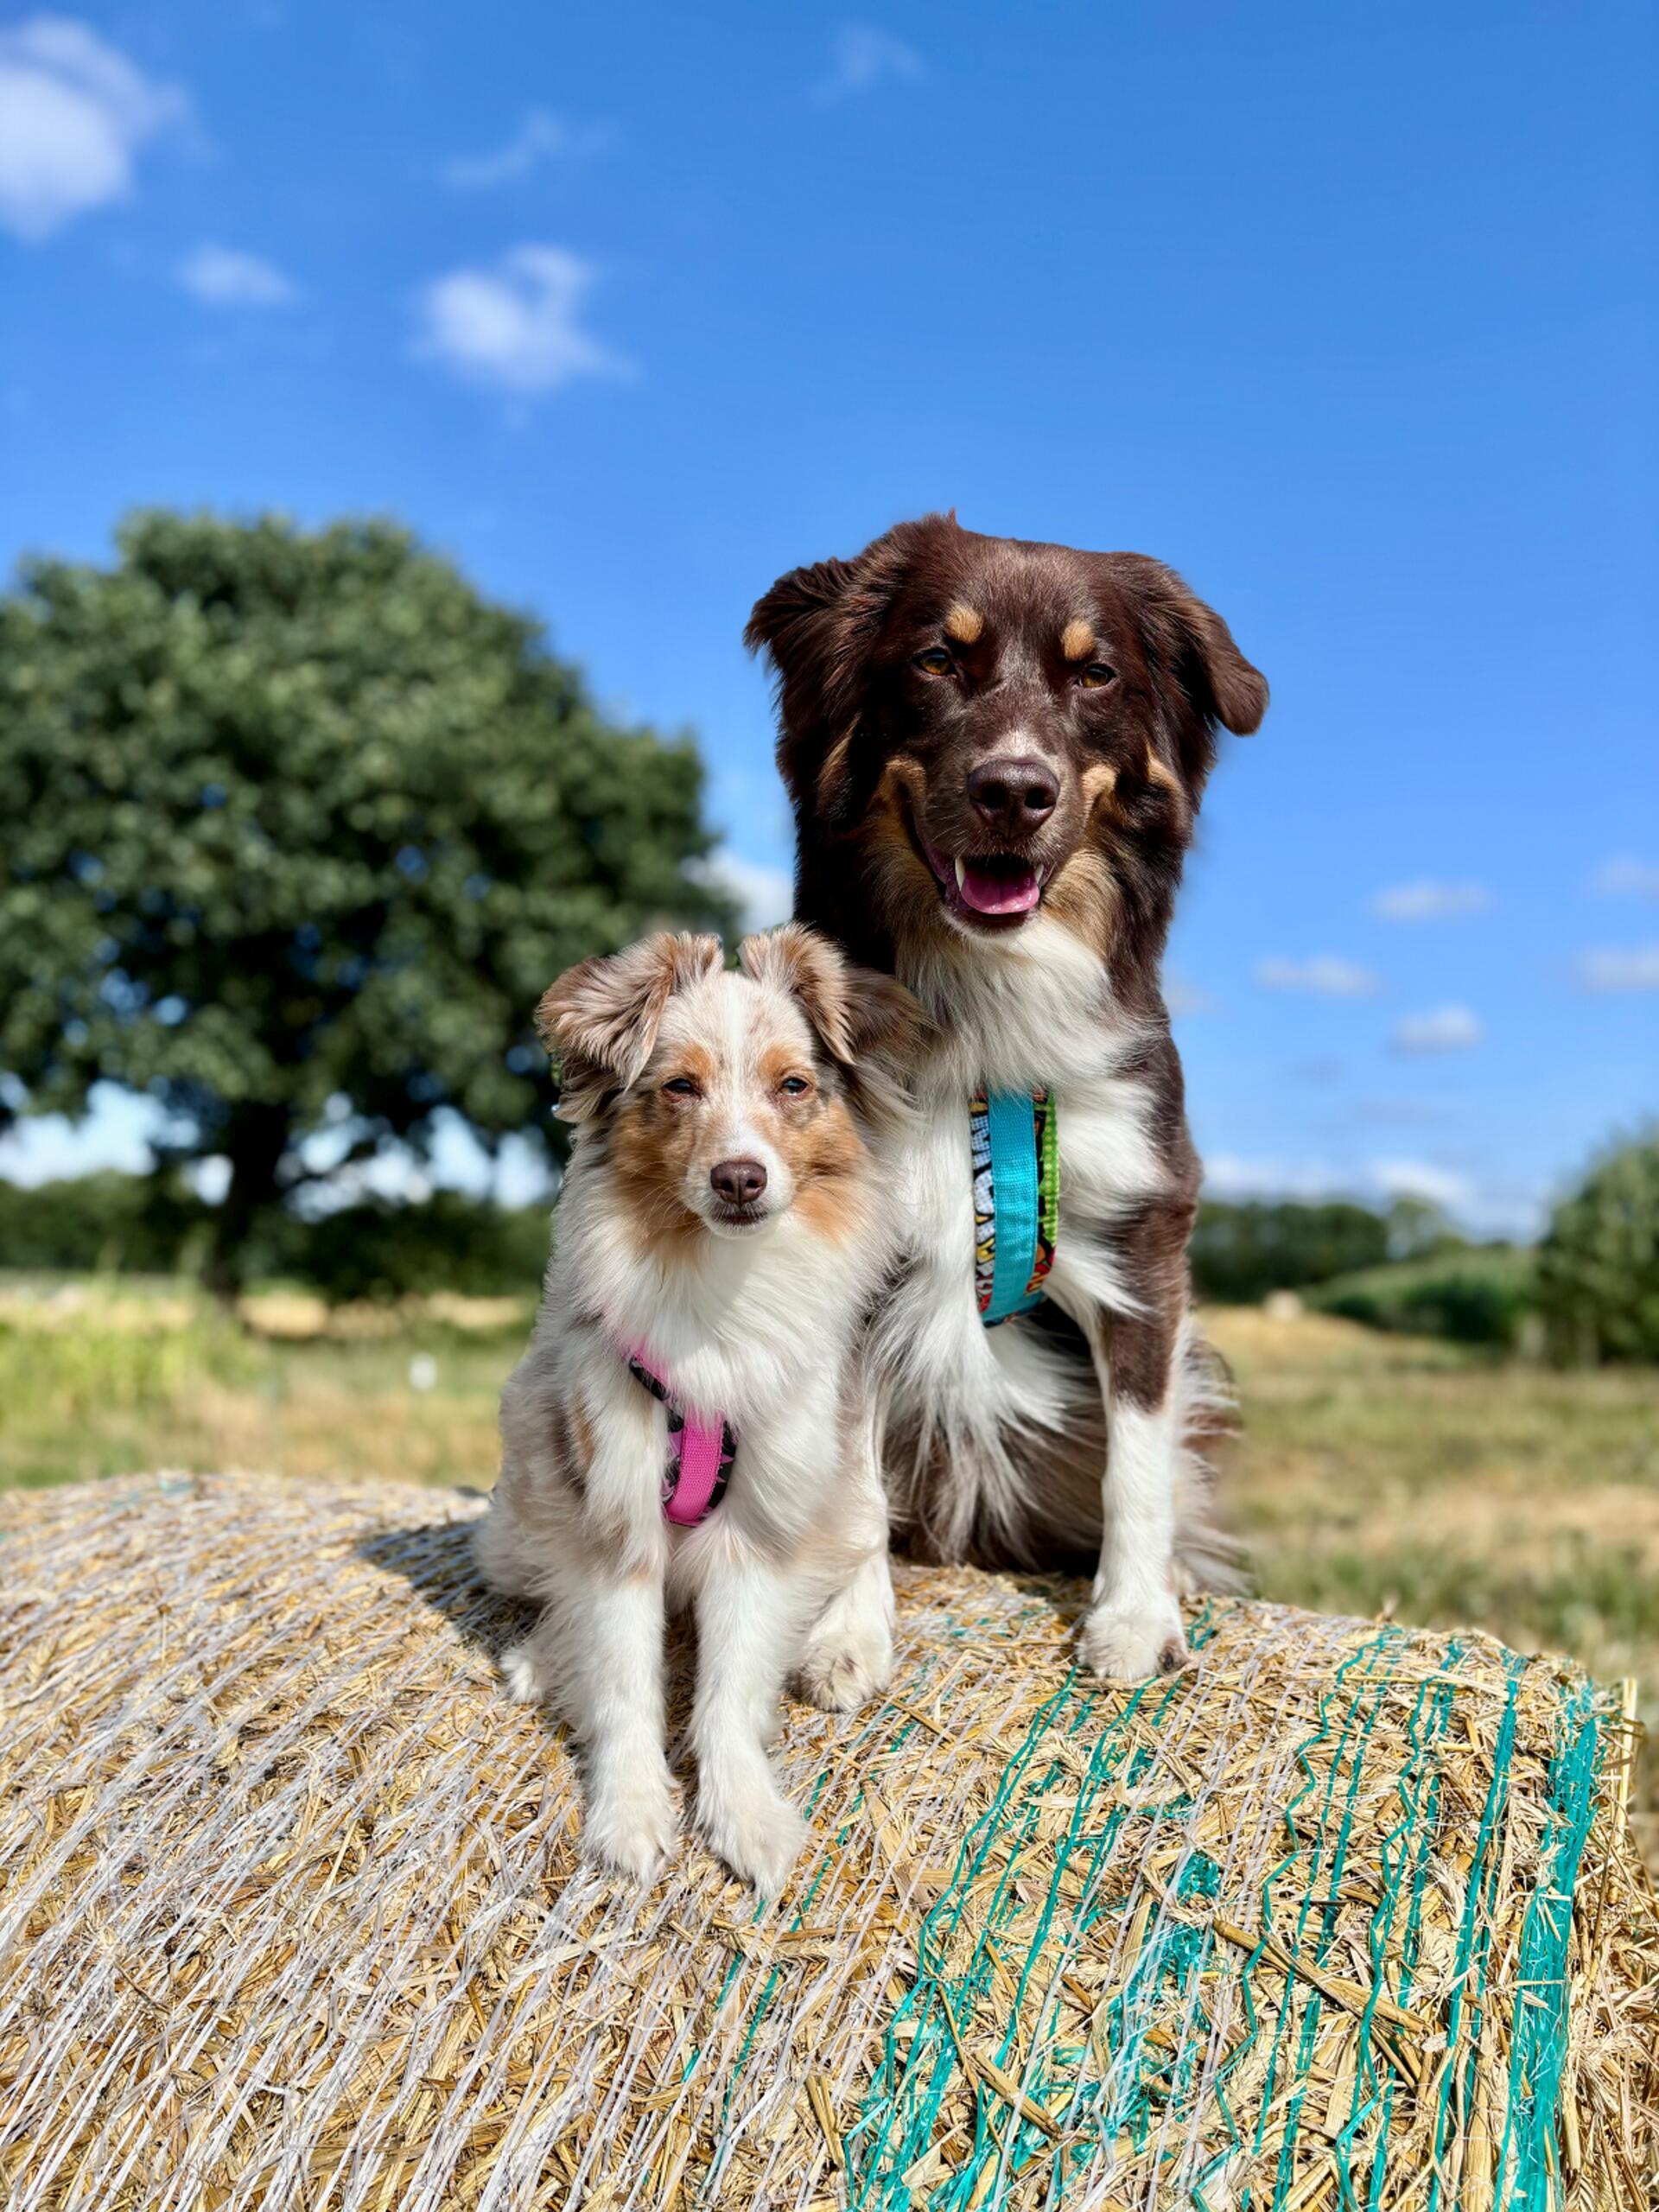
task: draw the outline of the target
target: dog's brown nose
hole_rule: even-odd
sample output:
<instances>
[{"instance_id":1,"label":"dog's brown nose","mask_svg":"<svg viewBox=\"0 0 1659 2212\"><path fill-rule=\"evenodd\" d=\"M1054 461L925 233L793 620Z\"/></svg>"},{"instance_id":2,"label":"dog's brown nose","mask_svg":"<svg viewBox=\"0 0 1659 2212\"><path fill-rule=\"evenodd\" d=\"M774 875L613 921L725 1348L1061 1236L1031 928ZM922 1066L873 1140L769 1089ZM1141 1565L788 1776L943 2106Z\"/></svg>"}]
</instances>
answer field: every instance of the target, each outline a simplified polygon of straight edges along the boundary
<instances>
[{"instance_id":1,"label":"dog's brown nose","mask_svg":"<svg viewBox=\"0 0 1659 2212\"><path fill-rule=\"evenodd\" d=\"M710 1170L710 1181L715 1192L722 1201L733 1206L750 1206L763 1194L768 1180L765 1166L755 1159L741 1157L720 1161Z\"/></svg>"},{"instance_id":2,"label":"dog's brown nose","mask_svg":"<svg viewBox=\"0 0 1659 2212\"><path fill-rule=\"evenodd\" d=\"M1041 760L1025 756L995 756L979 764L968 777L967 790L972 805L988 826L1014 839L1039 827L1053 811L1058 798L1058 779Z\"/></svg>"}]
</instances>

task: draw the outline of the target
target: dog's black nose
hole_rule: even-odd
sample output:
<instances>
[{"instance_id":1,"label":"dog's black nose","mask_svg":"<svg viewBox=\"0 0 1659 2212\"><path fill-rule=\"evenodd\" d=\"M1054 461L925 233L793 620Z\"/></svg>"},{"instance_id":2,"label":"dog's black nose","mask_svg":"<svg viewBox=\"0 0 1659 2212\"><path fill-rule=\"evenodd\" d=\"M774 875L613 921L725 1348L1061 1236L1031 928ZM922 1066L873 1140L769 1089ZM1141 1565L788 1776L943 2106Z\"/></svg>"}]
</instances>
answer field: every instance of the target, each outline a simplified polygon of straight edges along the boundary
<instances>
[{"instance_id":1,"label":"dog's black nose","mask_svg":"<svg viewBox=\"0 0 1659 2212\"><path fill-rule=\"evenodd\" d=\"M1009 755L994 757L979 764L968 776L968 797L979 815L990 827L1015 838L1037 828L1052 813L1058 799L1058 779L1041 760L1030 757Z\"/></svg>"},{"instance_id":2,"label":"dog's black nose","mask_svg":"<svg viewBox=\"0 0 1659 2212\"><path fill-rule=\"evenodd\" d=\"M731 1206L751 1206L765 1191L768 1180L766 1168L760 1161L751 1158L736 1158L720 1161L710 1170L710 1181L716 1196Z\"/></svg>"}]
</instances>

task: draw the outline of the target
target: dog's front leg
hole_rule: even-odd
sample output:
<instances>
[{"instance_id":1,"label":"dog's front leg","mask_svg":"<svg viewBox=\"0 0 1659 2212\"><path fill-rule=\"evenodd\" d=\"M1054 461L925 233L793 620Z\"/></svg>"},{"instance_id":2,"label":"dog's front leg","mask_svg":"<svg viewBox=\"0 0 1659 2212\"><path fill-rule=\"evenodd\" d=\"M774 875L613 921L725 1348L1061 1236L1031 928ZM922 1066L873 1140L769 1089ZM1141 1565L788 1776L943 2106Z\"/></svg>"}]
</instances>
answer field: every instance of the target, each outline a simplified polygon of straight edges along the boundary
<instances>
[{"instance_id":1,"label":"dog's front leg","mask_svg":"<svg viewBox=\"0 0 1659 2212\"><path fill-rule=\"evenodd\" d=\"M585 1855L627 1875L648 1879L675 1833L673 1786L666 1759L664 1681L664 1601L661 1574L647 1566L631 1571L570 1572L559 1575L551 1600L531 1637L506 1655L505 1670L509 1688L518 1699L551 1701L565 1713L587 1754L585 1816L582 1840Z\"/></svg>"},{"instance_id":2,"label":"dog's front leg","mask_svg":"<svg viewBox=\"0 0 1659 2212\"><path fill-rule=\"evenodd\" d=\"M718 1560L711 1560L697 1600L698 1662L690 1736L698 1769L698 1823L713 1849L736 1873L768 1896L776 1895L801 1846L805 1824L779 1787L766 1748L777 1728L785 1675L798 1646L810 1597L790 1573L732 1541Z\"/></svg>"},{"instance_id":3,"label":"dog's front leg","mask_svg":"<svg viewBox=\"0 0 1659 2212\"><path fill-rule=\"evenodd\" d=\"M1106 1413L1107 1460L1103 1484L1103 1543L1090 1605L1082 1626L1082 1647L1087 1664L1104 1679L1123 1682L1179 1670L1189 1656L1173 1580L1179 1413L1174 1372L1185 1294L1184 1270L1168 1265L1165 1248L1185 1251L1179 1224L1147 1224L1141 1237L1153 1247L1130 1274L1145 1294L1141 1310L1132 1316L1096 1313L1090 1340Z\"/></svg>"}]
</instances>

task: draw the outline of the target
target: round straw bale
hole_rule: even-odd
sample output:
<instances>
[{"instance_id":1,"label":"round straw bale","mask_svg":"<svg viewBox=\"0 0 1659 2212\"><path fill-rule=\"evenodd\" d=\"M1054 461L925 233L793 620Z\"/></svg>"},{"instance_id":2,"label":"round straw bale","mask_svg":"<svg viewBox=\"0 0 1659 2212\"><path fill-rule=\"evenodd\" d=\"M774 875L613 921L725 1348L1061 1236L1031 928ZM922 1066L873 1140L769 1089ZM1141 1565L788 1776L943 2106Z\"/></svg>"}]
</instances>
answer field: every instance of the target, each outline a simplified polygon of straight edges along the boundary
<instances>
[{"instance_id":1,"label":"round straw bale","mask_svg":"<svg viewBox=\"0 0 1659 2212\"><path fill-rule=\"evenodd\" d=\"M320 2212L518 2212L534 2207L1136 2206L1638 2207L1655 2168L1659 1926L1622 1817L1631 1715L1563 1662L1523 1659L1480 1634L1433 1635L1230 1600L1198 1614L1190 1674L1116 1691L1077 1675L1068 1631L1083 1592L1064 1580L900 1567L899 1667L890 1697L846 1719L791 1706L778 1754L814 1833L787 1894L763 1910L687 1834L649 1892L613 1884L579 1860L578 1772L558 1729L501 1694L496 1661L524 1620L477 1583L467 1544L476 1499L397 1486L155 1476L0 1500L0 2199L15 2212L272 2207Z\"/></svg>"}]
</instances>

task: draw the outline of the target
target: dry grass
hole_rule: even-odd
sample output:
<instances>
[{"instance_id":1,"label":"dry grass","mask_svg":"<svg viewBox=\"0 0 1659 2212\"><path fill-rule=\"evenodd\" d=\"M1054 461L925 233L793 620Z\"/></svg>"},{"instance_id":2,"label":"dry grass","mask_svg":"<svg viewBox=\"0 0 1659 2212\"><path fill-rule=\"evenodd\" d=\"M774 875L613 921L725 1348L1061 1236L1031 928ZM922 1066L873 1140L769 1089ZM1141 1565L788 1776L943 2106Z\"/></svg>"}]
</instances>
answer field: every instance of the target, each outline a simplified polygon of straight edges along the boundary
<instances>
[{"instance_id":1,"label":"dry grass","mask_svg":"<svg viewBox=\"0 0 1659 2212\"><path fill-rule=\"evenodd\" d=\"M1236 2204L1488 2212L1512 2204L1643 2212L1655 2163L1659 1921L1620 1822L1626 1732L1571 1669L1521 1663L1483 1637L1439 1637L1232 1602L1198 1624L1198 1669L1130 1691L1077 1681L1069 1655L1081 1585L902 1567L894 1694L845 1720L792 1707L779 1754L814 1834L785 1897L763 1915L688 1836L649 1891L614 1886L578 1864L574 1763L546 1719L502 1700L494 1664L518 1617L482 1592L467 1559L468 1502L401 1484L151 1476L0 1501L9 1597L0 1659L0 2195L16 2212L444 2212L634 2206L823 2212L844 2205Z\"/></svg>"},{"instance_id":2,"label":"dry grass","mask_svg":"<svg viewBox=\"0 0 1659 2212\"><path fill-rule=\"evenodd\" d=\"M194 1470L246 1469L322 1478L332 1474L488 1485L497 1465L496 1407L502 1382L522 1347L533 1306L530 1300L424 1300L401 1309L346 1308L331 1314L321 1300L288 1293L249 1299L242 1325L175 1287L97 1281L40 1289L20 1284L0 1293L0 1488L93 1478L160 1465Z\"/></svg>"}]
</instances>

